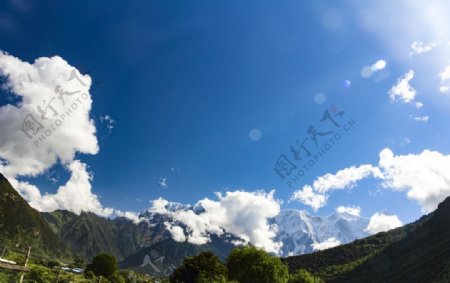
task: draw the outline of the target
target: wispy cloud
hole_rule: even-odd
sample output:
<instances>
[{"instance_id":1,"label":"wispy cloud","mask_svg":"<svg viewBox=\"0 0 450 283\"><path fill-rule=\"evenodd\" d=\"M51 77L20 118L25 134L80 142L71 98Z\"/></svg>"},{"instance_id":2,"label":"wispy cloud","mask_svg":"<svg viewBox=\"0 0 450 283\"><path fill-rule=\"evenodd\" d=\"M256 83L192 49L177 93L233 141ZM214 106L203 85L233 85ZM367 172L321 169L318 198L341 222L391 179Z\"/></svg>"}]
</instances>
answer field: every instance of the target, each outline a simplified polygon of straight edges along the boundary
<instances>
[{"instance_id":1,"label":"wispy cloud","mask_svg":"<svg viewBox=\"0 0 450 283\"><path fill-rule=\"evenodd\" d=\"M418 122L422 122L424 123L428 122L429 118L430 117L425 115L423 116L418 116L412 117L412 119Z\"/></svg>"},{"instance_id":2,"label":"wispy cloud","mask_svg":"<svg viewBox=\"0 0 450 283\"><path fill-rule=\"evenodd\" d=\"M101 123L105 125L108 131L108 134L112 134L111 133L115 126L115 120L109 115L103 115L105 116L100 116L100 119Z\"/></svg>"},{"instance_id":3,"label":"wispy cloud","mask_svg":"<svg viewBox=\"0 0 450 283\"><path fill-rule=\"evenodd\" d=\"M168 187L167 178L161 178L158 182L159 186L162 188L167 189Z\"/></svg>"},{"instance_id":4,"label":"wispy cloud","mask_svg":"<svg viewBox=\"0 0 450 283\"><path fill-rule=\"evenodd\" d=\"M412 56L416 54L421 54L426 53L430 51L435 47L438 45L434 42L430 42L426 43L419 41L414 41L411 45L411 50L412 50L409 54L409 56Z\"/></svg>"},{"instance_id":5,"label":"wispy cloud","mask_svg":"<svg viewBox=\"0 0 450 283\"><path fill-rule=\"evenodd\" d=\"M390 98L393 101L398 101L406 103L412 102L415 98L416 94L416 90L410 85L410 81L414 78L414 71L410 70L403 76L398 79L396 84L389 90Z\"/></svg>"}]
</instances>

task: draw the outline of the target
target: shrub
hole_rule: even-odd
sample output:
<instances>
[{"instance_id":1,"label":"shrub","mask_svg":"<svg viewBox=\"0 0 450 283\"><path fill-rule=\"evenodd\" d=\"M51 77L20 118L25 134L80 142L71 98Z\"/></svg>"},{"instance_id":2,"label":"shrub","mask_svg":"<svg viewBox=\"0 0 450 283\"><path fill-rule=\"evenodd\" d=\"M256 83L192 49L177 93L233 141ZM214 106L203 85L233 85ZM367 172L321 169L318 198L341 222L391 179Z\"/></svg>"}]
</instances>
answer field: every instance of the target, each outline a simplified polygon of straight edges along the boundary
<instances>
[{"instance_id":1,"label":"shrub","mask_svg":"<svg viewBox=\"0 0 450 283\"><path fill-rule=\"evenodd\" d=\"M25 275L25 278L29 281L37 283L44 283L51 282L54 280L54 276L49 269L46 268L41 266L35 265L31 265L30 268L29 272Z\"/></svg>"}]
</instances>

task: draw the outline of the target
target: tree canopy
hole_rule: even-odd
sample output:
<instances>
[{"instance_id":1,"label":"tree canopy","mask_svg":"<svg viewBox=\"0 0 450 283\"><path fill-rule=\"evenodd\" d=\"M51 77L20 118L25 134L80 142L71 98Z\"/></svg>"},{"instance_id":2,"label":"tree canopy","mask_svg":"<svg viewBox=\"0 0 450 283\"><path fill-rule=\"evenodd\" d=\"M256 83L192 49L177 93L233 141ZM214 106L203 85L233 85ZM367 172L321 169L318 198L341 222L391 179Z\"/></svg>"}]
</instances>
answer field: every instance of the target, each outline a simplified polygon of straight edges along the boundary
<instances>
[{"instance_id":1,"label":"tree canopy","mask_svg":"<svg viewBox=\"0 0 450 283\"><path fill-rule=\"evenodd\" d=\"M104 253L100 253L102 254L99 254L93 258L92 263L87 266L87 270L93 271L96 276L100 276L109 277L116 273L118 269L117 258L112 255Z\"/></svg>"},{"instance_id":2,"label":"tree canopy","mask_svg":"<svg viewBox=\"0 0 450 283\"><path fill-rule=\"evenodd\" d=\"M231 280L235 280L241 283L249 283L253 282L268 283L284 283L288 282L289 275L287 266L283 263L282 263L280 259L252 246L245 246L233 250L227 259L226 265L228 269L228 278Z\"/></svg>"},{"instance_id":3,"label":"tree canopy","mask_svg":"<svg viewBox=\"0 0 450 283\"><path fill-rule=\"evenodd\" d=\"M227 274L225 265L211 252L203 252L198 255L193 257L189 257L185 259L182 265L175 270L170 278L170 283L189 283L212 282L219 282L225 280Z\"/></svg>"}]
</instances>

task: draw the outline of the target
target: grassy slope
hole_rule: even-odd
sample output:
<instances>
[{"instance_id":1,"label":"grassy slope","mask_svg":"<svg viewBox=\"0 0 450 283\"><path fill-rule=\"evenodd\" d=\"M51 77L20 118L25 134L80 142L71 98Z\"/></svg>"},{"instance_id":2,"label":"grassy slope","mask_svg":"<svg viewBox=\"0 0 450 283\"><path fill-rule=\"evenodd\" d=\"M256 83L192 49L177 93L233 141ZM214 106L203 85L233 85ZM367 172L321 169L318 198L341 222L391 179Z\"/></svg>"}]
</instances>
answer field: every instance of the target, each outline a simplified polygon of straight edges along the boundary
<instances>
[{"instance_id":1,"label":"grassy slope","mask_svg":"<svg viewBox=\"0 0 450 283\"><path fill-rule=\"evenodd\" d=\"M7 245L5 246L26 250L30 245L32 248L32 252L60 258L66 258L70 257L70 253L61 242L46 221L41 217L40 213L33 209L27 203L0 173L0 246Z\"/></svg>"}]
</instances>

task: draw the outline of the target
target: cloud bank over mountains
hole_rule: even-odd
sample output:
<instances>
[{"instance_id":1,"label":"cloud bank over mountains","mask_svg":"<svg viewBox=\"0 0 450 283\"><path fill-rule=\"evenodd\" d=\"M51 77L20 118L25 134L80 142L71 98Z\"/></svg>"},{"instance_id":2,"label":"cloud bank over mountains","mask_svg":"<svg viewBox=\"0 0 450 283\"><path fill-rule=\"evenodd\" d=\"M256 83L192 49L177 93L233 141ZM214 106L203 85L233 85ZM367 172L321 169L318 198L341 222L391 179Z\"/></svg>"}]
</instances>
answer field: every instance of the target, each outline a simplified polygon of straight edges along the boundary
<instances>
[{"instance_id":1,"label":"cloud bank over mountains","mask_svg":"<svg viewBox=\"0 0 450 283\"><path fill-rule=\"evenodd\" d=\"M277 216L280 211L280 201L274 198L274 191L269 193L259 192L233 191L235 192L216 193L217 201L206 198L200 201L194 206L198 209L202 209L202 213L196 214L194 210L189 209L183 210L172 210L168 209L169 202L162 198L153 201L149 211L155 213L166 215L186 226L189 233L185 234L182 227L167 222L165 223L175 241L187 241L194 244L204 244L210 241L209 234L223 235L225 232L230 233L242 239L266 250L277 254L282 245L280 242L274 242L273 239L276 235L277 229L276 225L269 225L268 219Z\"/></svg>"},{"instance_id":2,"label":"cloud bank over mountains","mask_svg":"<svg viewBox=\"0 0 450 283\"><path fill-rule=\"evenodd\" d=\"M418 154L412 154L395 156L391 149L385 148L379 153L379 162L377 166L368 164L357 166L353 166L340 170L334 174L329 173L319 177L314 181L312 185L305 185L302 189L295 191L292 195L291 199L300 201L316 210L326 205L328 199L334 190L352 189L356 187L358 181L369 178L377 179L381 181L380 185L385 189L390 190L404 192L406 196L420 204L423 213L428 213L436 209L439 203L443 201L446 197L450 195L450 155L445 155L435 151L425 150Z\"/></svg>"}]
</instances>

